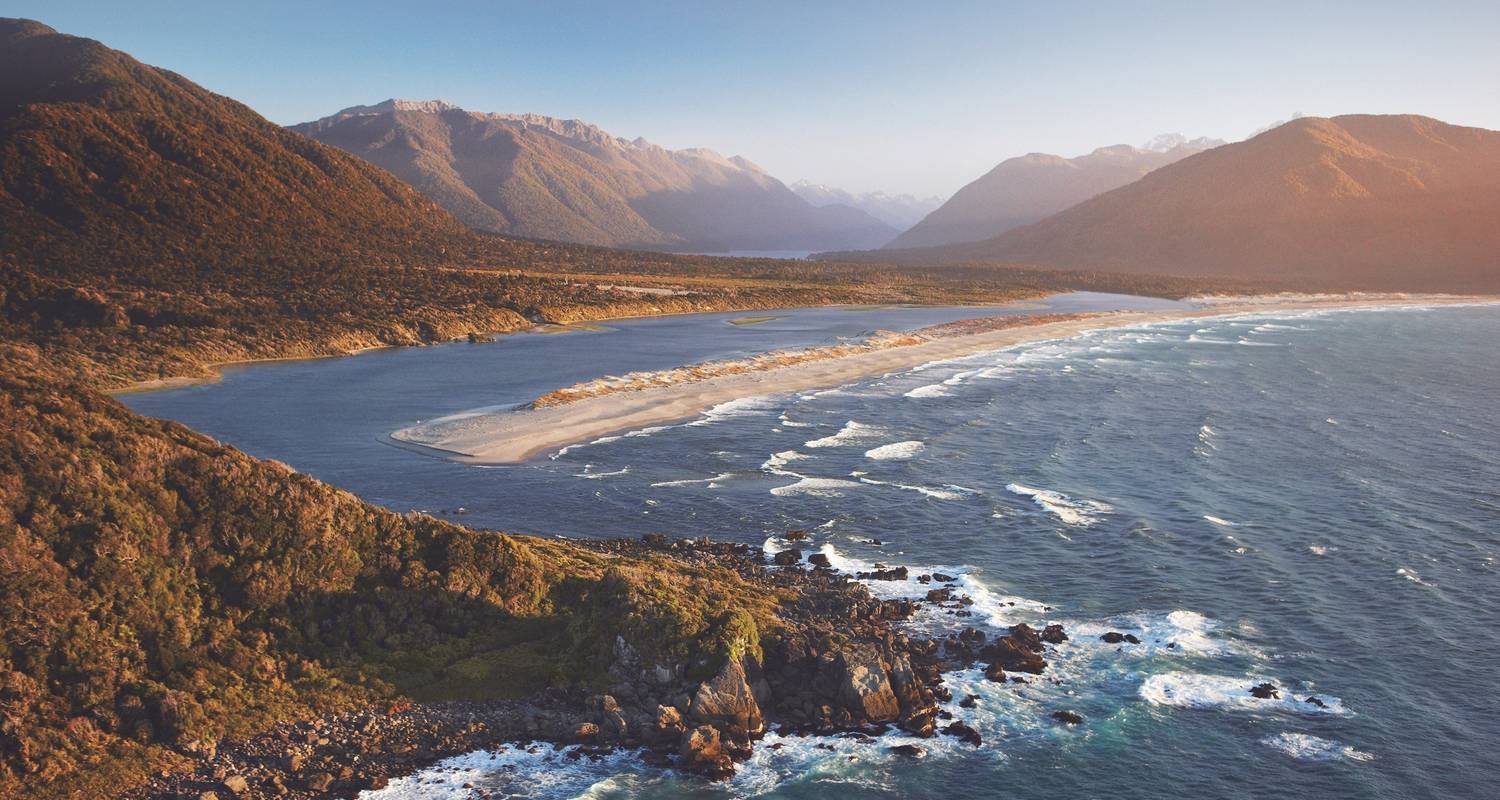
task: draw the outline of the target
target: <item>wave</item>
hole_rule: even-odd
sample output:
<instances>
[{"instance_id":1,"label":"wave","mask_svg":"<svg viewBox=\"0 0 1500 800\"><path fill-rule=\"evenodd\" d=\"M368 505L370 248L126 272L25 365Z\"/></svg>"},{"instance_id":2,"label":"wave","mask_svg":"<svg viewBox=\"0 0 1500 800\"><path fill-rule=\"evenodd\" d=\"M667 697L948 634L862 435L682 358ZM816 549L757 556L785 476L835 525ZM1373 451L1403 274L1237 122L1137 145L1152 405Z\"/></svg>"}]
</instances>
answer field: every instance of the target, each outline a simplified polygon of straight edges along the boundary
<instances>
[{"instance_id":1,"label":"wave","mask_svg":"<svg viewBox=\"0 0 1500 800\"><path fill-rule=\"evenodd\" d=\"M752 396L728 401L718 404L703 412L702 417L687 424L688 426L699 427L712 424L722 420L744 417L765 416L777 405L774 398L766 396Z\"/></svg>"},{"instance_id":2,"label":"wave","mask_svg":"<svg viewBox=\"0 0 1500 800\"><path fill-rule=\"evenodd\" d=\"M784 410L778 417L778 421L783 427L792 428L814 427L814 423L810 423L791 420Z\"/></svg>"},{"instance_id":3,"label":"wave","mask_svg":"<svg viewBox=\"0 0 1500 800\"><path fill-rule=\"evenodd\" d=\"M707 488L721 488L723 482L734 477L735 473L722 473L713 477L701 479L686 479L651 483L649 488L681 487L706 484Z\"/></svg>"},{"instance_id":4,"label":"wave","mask_svg":"<svg viewBox=\"0 0 1500 800\"><path fill-rule=\"evenodd\" d=\"M1276 711L1308 715L1335 715L1345 713L1340 698L1309 691L1294 691L1274 680L1258 677L1236 677L1184 672L1170 672L1149 676L1139 688L1139 695L1152 705L1232 711ZM1277 685L1280 698L1258 699L1249 690L1267 681ZM1306 701L1314 696L1322 705Z\"/></svg>"},{"instance_id":5,"label":"wave","mask_svg":"<svg viewBox=\"0 0 1500 800\"><path fill-rule=\"evenodd\" d=\"M940 383L918 387L907 392L903 396L908 398L919 399L925 399L948 396L952 393L949 388Z\"/></svg>"},{"instance_id":6,"label":"wave","mask_svg":"<svg viewBox=\"0 0 1500 800\"><path fill-rule=\"evenodd\" d=\"M1007 490L1014 494L1031 498L1035 504L1056 516L1066 524L1079 527L1087 527L1096 522L1099 514L1106 513L1112 510L1111 506L1095 501L1076 501L1064 494L1049 490L1032 488L1012 483L1006 486Z\"/></svg>"},{"instance_id":7,"label":"wave","mask_svg":"<svg viewBox=\"0 0 1500 800\"><path fill-rule=\"evenodd\" d=\"M1283 733L1264 738L1260 741L1296 759L1320 761L1335 761L1339 760L1364 761L1372 760L1374 756L1335 741L1301 733Z\"/></svg>"},{"instance_id":8,"label":"wave","mask_svg":"<svg viewBox=\"0 0 1500 800\"><path fill-rule=\"evenodd\" d=\"M583 473L574 474L574 477L589 479L600 479L625 475L630 473L631 467L627 466L618 470L607 472L592 472L593 464L586 464Z\"/></svg>"},{"instance_id":9,"label":"wave","mask_svg":"<svg viewBox=\"0 0 1500 800\"><path fill-rule=\"evenodd\" d=\"M923 451L926 447L924 441L910 440L880 446L864 452L865 457L875 460L906 460L914 457Z\"/></svg>"},{"instance_id":10,"label":"wave","mask_svg":"<svg viewBox=\"0 0 1500 800\"><path fill-rule=\"evenodd\" d=\"M801 477L799 474L782 469L791 461L812 458L795 450L788 450L773 454L760 465L760 470L776 475Z\"/></svg>"},{"instance_id":11,"label":"wave","mask_svg":"<svg viewBox=\"0 0 1500 800\"><path fill-rule=\"evenodd\" d=\"M837 434L805 442L804 446L812 448L820 448L846 446L864 439L872 438L883 434L883 429L877 426L865 424L849 420Z\"/></svg>"},{"instance_id":12,"label":"wave","mask_svg":"<svg viewBox=\"0 0 1500 800\"><path fill-rule=\"evenodd\" d=\"M799 476L799 480L792 484L771 489L770 494L778 496L810 495L828 497L836 497L843 496L842 489L857 488L862 485L856 482L842 479L822 478Z\"/></svg>"},{"instance_id":13,"label":"wave","mask_svg":"<svg viewBox=\"0 0 1500 800\"><path fill-rule=\"evenodd\" d=\"M1212 637L1219 624L1200 613L1188 610L1178 609L1166 613L1143 611L1101 619L1069 623L1068 630L1076 632L1075 640L1093 646L1121 650L1128 655L1154 655L1165 651L1198 656L1217 656L1227 653L1226 646ZM1117 645L1104 643L1100 637L1110 631L1137 636L1141 643Z\"/></svg>"},{"instance_id":14,"label":"wave","mask_svg":"<svg viewBox=\"0 0 1500 800\"><path fill-rule=\"evenodd\" d=\"M940 488L936 488L904 484L873 479L866 477L864 473L851 473L864 484L887 486L921 493L932 498L942 500L955 500L976 494L976 490L950 484Z\"/></svg>"},{"instance_id":15,"label":"wave","mask_svg":"<svg viewBox=\"0 0 1500 800\"><path fill-rule=\"evenodd\" d=\"M577 747L556 748L546 741L503 747L493 751L483 750L449 758L411 775L391 780L384 789L363 792L360 796L366 800L427 800L431 798L465 797L472 794L470 787L479 787L498 796L521 796L543 800L584 796L596 788L624 781L657 781L668 777L667 771L646 766L639 757L638 751L626 750L585 758L569 757Z\"/></svg>"},{"instance_id":16,"label":"wave","mask_svg":"<svg viewBox=\"0 0 1500 800\"><path fill-rule=\"evenodd\" d=\"M1202 518L1216 525L1227 527L1234 527L1238 524L1219 517L1205 514Z\"/></svg>"}]
</instances>

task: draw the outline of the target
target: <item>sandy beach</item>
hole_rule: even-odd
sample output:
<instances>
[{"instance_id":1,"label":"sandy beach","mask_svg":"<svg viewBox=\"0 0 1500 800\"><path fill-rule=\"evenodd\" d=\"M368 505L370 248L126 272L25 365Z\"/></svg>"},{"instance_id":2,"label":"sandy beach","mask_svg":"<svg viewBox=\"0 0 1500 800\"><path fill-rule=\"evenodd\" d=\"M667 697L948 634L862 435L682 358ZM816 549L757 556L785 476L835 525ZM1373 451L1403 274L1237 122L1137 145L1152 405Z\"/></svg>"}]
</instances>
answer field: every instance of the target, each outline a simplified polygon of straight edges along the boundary
<instances>
[{"instance_id":1,"label":"sandy beach","mask_svg":"<svg viewBox=\"0 0 1500 800\"><path fill-rule=\"evenodd\" d=\"M1216 298L1192 309L1147 312L1127 311L1102 313L1088 318L1020 326L1002 330L938 339L919 344L653 388L591 397L562 405L450 416L391 433L393 442L466 463L493 465L519 463L540 454L612 434L692 419L716 405L748 397L832 388L864 378L1030 342L1065 338L1096 330L1178 320L1249 313L1290 312L1333 308L1495 302L1495 297L1417 296L1342 298Z\"/></svg>"}]
</instances>

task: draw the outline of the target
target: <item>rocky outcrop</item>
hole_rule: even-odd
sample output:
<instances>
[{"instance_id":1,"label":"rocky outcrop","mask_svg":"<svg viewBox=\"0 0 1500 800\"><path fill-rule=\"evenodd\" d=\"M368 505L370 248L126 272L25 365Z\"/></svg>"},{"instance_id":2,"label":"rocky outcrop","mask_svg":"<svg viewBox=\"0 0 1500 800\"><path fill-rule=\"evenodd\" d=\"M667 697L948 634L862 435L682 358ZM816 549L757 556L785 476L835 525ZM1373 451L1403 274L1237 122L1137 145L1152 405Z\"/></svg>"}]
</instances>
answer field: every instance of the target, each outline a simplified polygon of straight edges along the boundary
<instances>
[{"instance_id":1,"label":"rocky outcrop","mask_svg":"<svg viewBox=\"0 0 1500 800\"><path fill-rule=\"evenodd\" d=\"M900 718L901 710L884 664L878 651L870 645L845 649L837 659L838 668L842 673L840 698L856 717L870 722L891 722Z\"/></svg>"},{"instance_id":2,"label":"rocky outcrop","mask_svg":"<svg viewBox=\"0 0 1500 800\"><path fill-rule=\"evenodd\" d=\"M755 673L757 681L763 683L759 676L760 666L753 658L730 659L715 677L698 685L687 712L687 721L694 723L715 725L720 728L739 728L751 735L759 735L765 731L764 718L754 690L751 686L751 674ZM764 688L760 695L765 696L769 690Z\"/></svg>"}]
</instances>

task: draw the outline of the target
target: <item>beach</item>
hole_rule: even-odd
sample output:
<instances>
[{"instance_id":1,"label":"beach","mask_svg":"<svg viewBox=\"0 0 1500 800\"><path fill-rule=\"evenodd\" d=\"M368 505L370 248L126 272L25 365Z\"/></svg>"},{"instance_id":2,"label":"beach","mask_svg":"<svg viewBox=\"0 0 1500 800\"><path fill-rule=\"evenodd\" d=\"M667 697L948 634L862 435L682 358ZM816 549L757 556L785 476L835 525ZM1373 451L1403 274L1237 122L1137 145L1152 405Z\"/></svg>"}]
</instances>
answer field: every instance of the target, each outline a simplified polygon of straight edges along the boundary
<instances>
[{"instance_id":1,"label":"beach","mask_svg":"<svg viewBox=\"0 0 1500 800\"><path fill-rule=\"evenodd\" d=\"M1066 338L1094 330L1248 313L1289 312L1348 307L1418 305L1493 302L1494 298L1446 295L1436 296L1337 296L1214 298L1195 308L1170 311L1123 311L933 340L922 343L641 390L590 397L561 405L454 415L395 431L390 436L392 442L464 463L488 465L518 464L538 455L608 435L689 420L718 405L750 397L831 388L863 378L1031 342Z\"/></svg>"}]
</instances>

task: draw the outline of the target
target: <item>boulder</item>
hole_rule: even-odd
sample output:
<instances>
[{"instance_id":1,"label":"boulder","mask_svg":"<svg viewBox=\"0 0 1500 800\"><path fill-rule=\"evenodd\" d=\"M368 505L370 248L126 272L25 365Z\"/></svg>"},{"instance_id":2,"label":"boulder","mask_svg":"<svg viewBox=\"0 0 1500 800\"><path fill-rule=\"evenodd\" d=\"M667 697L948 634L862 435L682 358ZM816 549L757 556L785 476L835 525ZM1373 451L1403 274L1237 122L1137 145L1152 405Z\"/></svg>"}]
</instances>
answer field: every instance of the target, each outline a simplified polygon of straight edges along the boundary
<instances>
[{"instance_id":1,"label":"boulder","mask_svg":"<svg viewBox=\"0 0 1500 800\"><path fill-rule=\"evenodd\" d=\"M734 771L733 762L723 750L720 733L718 729L711 725L701 725L689 731L683 736L679 745L680 767L686 771L702 774L713 780L722 780L731 776Z\"/></svg>"},{"instance_id":2,"label":"boulder","mask_svg":"<svg viewBox=\"0 0 1500 800\"><path fill-rule=\"evenodd\" d=\"M943 602L951 599L952 589L947 587L928 590L926 594L926 600L930 602Z\"/></svg>"},{"instance_id":3,"label":"boulder","mask_svg":"<svg viewBox=\"0 0 1500 800\"><path fill-rule=\"evenodd\" d=\"M814 553L807 556L807 561L815 567L823 569L831 569L832 565L827 555L822 553Z\"/></svg>"},{"instance_id":4,"label":"boulder","mask_svg":"<svg viewBox=\"0 0 1500 800\"><path fill-rule=\"evenodd\" d=\"M244 795L248 790L248 782L245 777L238 775L230 775L223 778L222 782L225 789L232 794L237 795Z\"/></svg>"},{"instance_id":5,"label":"boulder","mask_svg":"<svg viewBox=\"0 0 1500 800\"><path fill-rule=\"evenodd\" d=\"M982 738L978 731L972 727L960 721L955 721L944 728L943 732L973 746L978 747L982 745Z\"/></svg>"},{"instance_id":6,"label":"boulder","mask_svg":"<svg viewBox=\"0 0 1500 800\"><path fill-rule=\"evenodd\" d=\"M874 571L856 573L857 579L866 580L901 581L907 580L909 575L908 568L904 566L892 568L877 567Z\"/></svg>"},{"instance_id":7,"label":"boulder","mask_svg":"<svg viewBox=\"0 0 1500 800\"><path fill-rule=\"evenodd\" d=\"M955 581L956 577L940 573L934 572L931 576L933 580L940 582L949 583Z\"/></svg>"},{"instance_id":8,"label":"boulder","mask_svg":"<svg viewBox=\"0 0 1500 800\"><path fill-rule=\"evenodd\" d=\"M897 721L901 715L901 709L878 651L871 645L849 646L840 651L837 658L837 666L841 673L840 690L842 703L854 714L858 721L881 722Z\"/></svg>"},{"instance_id":9,"label":"boulder","mask_svg":"<svg viewBox=\"0 0 1500 800\"><path fill-rule=\"evenodd\" d=\"M1063 710L1054 712L1051 716L1055 720L1064 724L1071 725L1076 725L1081 724L1084 720L1080 714L1072 711Z\"/></svg>"},{"instance_id":10,"label":"boulder","mask_svg":"<svg viewBox=\"0 0 1500 800\"><path fill-rule=\"evenodd\" d=\"M980 649L979 657L1008 671L1040 674L1045 670L1046 662L1039 653L1028 649L1011 636L1000 638Z\"/></svg>"},{"instance_id":11,"label":"boulder","mask_svg":"<svg viewBox=\"0 0 1500 800\"><path fill-rule=\"evenodd\" d=\"M969 694L958 704L963 708L972 708L976 707L981 696L976 694Z\"/></svg>"},{"instance_id":12,"label":"boulder","mask_svg":"<svg viewBox=\"0 0 1500 800\"><path fill-rule=\"evenodd\" d=\"M1252 687L1249 691L1251 695L1259 699L1280 699L1279 691L1275 685L1269 682L1265 682Z\"/></svg>"},{"instance_id":13,"label":"boulder","mask_svg":"<svg viewBox=\"0 0 1500 800\"><path fill-rule=\"evenodd\" d=\"M714 678L700 683L690 702L686 717L693 724L709 724L722 728L736 726L757 735L765 731L763 715L755 694L751 687L745 659L729 659Z\"/></svg>"},{"instance_id":14,"label":"boulder","mask_svg":"<svg viewBox=\"0 0 1500 800\"><path fill-rule=\"evenodd\" d=\"M1321 708L1326 708L1326 703L1316 696L1308 696L1302 701L1305 703L1311 704Z\"/></svg>"},{"instance_id":15,"label":"boulder","mask_svg":"<svg viewBox=\"0 0 1500 800\"><path fill-rule=\"evenodd\" d=\"M926 749L918 745L912 744L906 744L889 747L890 752L898 756L906 758L918 759L925 758L927 754Z\"/></svg>"},{"instance_id":16,"label":"boulder","mask_svg":"<svg viewBox=\"0 0 1500 800\"><path fill-rule=\"evenodd\" d=\"M887 673L900 710L899 727L919 736L929 737L935 734L934 718L938 711L933 693L925 687L913 669L906 654L898 654L892 660Z\"/></svg>"},{"instance_id":17,"label":"boulder","mask_svg":"<svg viewBox=\"0 0 1500 800\"><path fill-rule=\"evenodd\" d=\"M1006 678L1005 672L1000 665L992 663L986 666L984 670L984 675L986 679L995 682L1004 682Z\"/></svg>"},{"instance_id":18,"label":"boulder","mask_svg":"<svg viewBox=\"0 0 1500 800\"><path fill-rule=\"evenodd\" d=\"M802 552L796 548L792 548L775 553L773 557L773 564L781 566L792 566L798 564L802 559Z\"/></svg>"},{"instance_id":19,"label":"boulder","mask_svg":"<svg viewBox=\"0 0 1500 800\"><path fill-rule=\"evenodd\" d=\"M1039 653L1043 651L1044 647L1041 639L1037 632L1024 622L1009 627L1008 636L1019 645L1032 652Z\"/></svg>"},{"instance_id":20,"label":"boulder","mask_svg":"<svg viewBox=\"0 0 1500 800\"><path fill-rule=\"evenodd\" d=\"M1043 630L1040 635L1042 641L1053 644L1059 644L1069 639L1061 624L1048 624Z\"/></svg>"}]
</instances>

